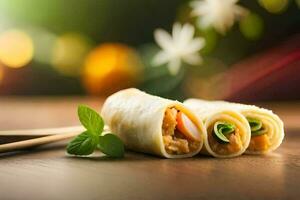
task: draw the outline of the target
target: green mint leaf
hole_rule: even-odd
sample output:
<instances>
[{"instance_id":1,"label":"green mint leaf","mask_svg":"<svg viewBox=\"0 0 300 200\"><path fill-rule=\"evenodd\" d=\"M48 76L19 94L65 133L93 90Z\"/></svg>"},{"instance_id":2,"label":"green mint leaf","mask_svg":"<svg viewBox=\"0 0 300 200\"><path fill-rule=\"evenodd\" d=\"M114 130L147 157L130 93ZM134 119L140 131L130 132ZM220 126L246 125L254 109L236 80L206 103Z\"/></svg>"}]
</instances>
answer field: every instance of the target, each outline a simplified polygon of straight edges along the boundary
<instances>
[{"instance_id":1,"label":"green mint leaf","mask_svg":"<svg viewBox=\"0 0 300 200\"><path fill-rule=\"evenodd\" d=\"M78 109L78 113L79 119L82 124L89 132L90 133L96 136L98 136L102 133L104 126L104 122L100 115L95 111L88 107L84 105L79 105Z\"/></svg>"},{"instance_id":2,"label":"green mint leaf","mask_svg":"<svg viewBox=\"0 0 300 200\"><path fill-rule=\"evenodd\" d=\"M69 143L67 147L67 152L68 154L77 155L88 155L93 153L97 145L98 141L98 139L93 137L87 130L76 137L70 142Z\"/></svg>"},{"instance_id":3,"label":"green mint leaf","mask_svg":"<svg viewBox=\"0 0 300 200\"><path fill-rule=\"evenodd\" d=\"M99 143L97 147L105 154L112 157L120 158L124 156L124 147L123 143L116 135L112 134L107 134L103 136L100 136L99 141Z\"/></svg>"}]
</instances>

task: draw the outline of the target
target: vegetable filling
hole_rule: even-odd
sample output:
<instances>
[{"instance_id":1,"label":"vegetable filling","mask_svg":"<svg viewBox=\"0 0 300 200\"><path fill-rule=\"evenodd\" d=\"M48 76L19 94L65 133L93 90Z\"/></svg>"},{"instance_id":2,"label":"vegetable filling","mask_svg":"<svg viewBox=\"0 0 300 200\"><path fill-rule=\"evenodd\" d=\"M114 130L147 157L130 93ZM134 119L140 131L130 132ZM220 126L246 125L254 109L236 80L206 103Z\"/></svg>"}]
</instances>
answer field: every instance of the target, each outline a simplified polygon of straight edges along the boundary
<instances>
[{"instance_id":1,"label":"vegetable filling","mask_svg":"<svg viewBox=\"0 0 300 200\"><path fill-rule=\"evenodd\" d=\"M163 138L165 149L167 153L176 155L185 154L195 151L199 147L201 139L198 129L194 124L185 114L173 107L166 109L164 118L162 126L162 130Z\"/></svg>"},{"instance_id":2,"label":"vegetable filling","mask_svg":"<svg viewBox=\"0 0 300 200\"><path fill-rule=\"evenodd\" d=\"M242 145L242 140L239 131L239 129L232 124L227 122L221 121L217 121L212 125L214 126L209 127L209 133L211 133L212 134L208 134L208 139L211 149L216 153L220 155L227 155L235 153L239 151L243 148Z\"/></svg>"},{"instance_id":3,"label":"vegetable filling","mask_svg":"<svg viewBox=\"0 0 300 200\"><path fill-rule=\"evenodd\" d=\"M269 137L267 135L267 128L265 128L261 120L248 117L247 117L251 130L251 138L248 150L255 151L264 151L268 149L270 145Z\"/></svg>"}]
</instances>

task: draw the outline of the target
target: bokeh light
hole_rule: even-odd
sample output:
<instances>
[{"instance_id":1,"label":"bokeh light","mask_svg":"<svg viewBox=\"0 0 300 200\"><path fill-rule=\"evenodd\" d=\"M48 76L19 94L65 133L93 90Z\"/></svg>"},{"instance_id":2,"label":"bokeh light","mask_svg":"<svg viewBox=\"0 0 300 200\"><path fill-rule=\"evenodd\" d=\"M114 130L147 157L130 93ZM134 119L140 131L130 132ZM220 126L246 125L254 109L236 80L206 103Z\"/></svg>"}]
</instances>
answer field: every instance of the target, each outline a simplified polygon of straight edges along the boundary
<instances>
[{"instance_id":1,"label":"bokeh light","mask_svg":"<svg viewBox=\"0 0 300 200\"><path fill-rule=\"evenodd\" d=\"M259 4L267 10L268 12L273 13L280 13L284 11L285 11L288 6L289 0L258 0Z\"/></svg>"},{"instance_id":2,"label":"bokeh light","mask_svg":"<svg viewBox=\"0 0 300 200\"><path fill-rule=\"evenodd\" d=\"M22 67L29 63L32 59L34 50L32 41L28 34L22 31L18 30L11 30L3 32L0 36L0 61L5 65L9 67L16 68Z\"/></svg>"},{"instance_id":3,"label":"bokeh light","mask_svg":"<svg viewBox=\"0 0 300 200\"><path fill-rule=\"evenodd\" d=\"M258 15L254 13L250 13L242 19L239 24L240 30L244 36L248 39L252 40L256 40L260 38L262 35L264 27L264 23L261 17Z\"/></svg>"},{"instance_id":4,"label":"bokeh light","mask_svg":"<svg viewBox=\"0 0 300 200\"><path fill-rule=\"evenodd\" d=\"M83 74L83 83L86 89L89 94L98 95L105 95L110 94L121 89L133 86L138 82L141 77L141 62L139 57L137 53L131 48L127 46L120 44L103 44L98 47L92 50L87 57L84 65Z\"/></svg>"},{"instance_id":5,"label":"bokeh light","mask_svg":"<svg viewBox=\"0 0 300 200\"><path fill-rule=\"evenodd\" d=\"M53 67L60 73L67 76L79 76L82 68L85 57L91 48L91 42L84 36L77 33L67 33L58 37L56 41L55 42L53 49L52 60Z\"/></svg>"},{"instance_id":6,"label":"bokeh light","mask_svg":"<svg viewBox=\"0 0 300 200\"><path fill-rule=\"evenodd\" d=\"M41 28L35 28L37 27L33 28L29 28L28 31L28 32L32 38L33 43L35 51L33 58L36 61L40 63L47 64L51 64L52 54L55 42L57 38L57 36L49 31L45 29Z\"/></svg>"}]
</instances>

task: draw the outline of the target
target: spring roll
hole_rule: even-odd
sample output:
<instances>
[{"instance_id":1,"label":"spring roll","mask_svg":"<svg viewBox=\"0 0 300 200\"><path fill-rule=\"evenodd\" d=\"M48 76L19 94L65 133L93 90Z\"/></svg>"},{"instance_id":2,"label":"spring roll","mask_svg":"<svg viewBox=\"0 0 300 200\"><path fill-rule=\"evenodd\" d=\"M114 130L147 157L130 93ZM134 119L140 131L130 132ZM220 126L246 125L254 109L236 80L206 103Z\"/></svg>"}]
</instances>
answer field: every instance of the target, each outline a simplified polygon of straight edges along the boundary
<instances>
[{"instance_id":1,"label":"spring roll","mask_svg":"<svg viewBox=\"0 0 300 200\"><path fill-rule=\"evenodd\" d=\"M199 153L203 145L204 138L206 133L203 123L197 118L195 114L185 107L182 103L147 94L137 89L132 88L120 91L107 98L102 108L101 114L105 122L110 128L114 134L118 135L124 143L127 148L135 151L147 153L160 156L167 158L180 158L191 157Z\"/></svg>"},{"instance_id":2,"label":"spring roll","mask_svg":"<svg viewBox=\"0 0 300 200\"><path fill-rule=\"evenodd\" d=\"M244 116L245 116L250 126L251 130L251 138L250 143L245 153L252 154L260 154L267 153L273 151L279 147L283 140L284 136L284 126L282 120L275 114L270 110L269 110L252 105L247 105L243 104L233 103L222 101L214 101L209 104L215 108L221 108L232 109L240 112Z\"/></svg>"},{"instance_id":3,"label":"spring roll","mask_svg":"<svg viewBox=\"0 0 300 200\"><path fill-rule=\"evenodd\" d=\"M195 99L189 99L184 102L184 106L185 105L197 114L199 118L203 120L205 127L207 131L207 136L204 141L204 146L200 153L211 155L218 158L226 158L235 157L240 155L244 153L249 145L251 132L250 127L245 117L238 112L234 110L230 109L224 109L220 107L216 107L212 106L208 101L204 101Z\"/></svg>"},{"instance_id":4,"label":"spring roll","mask_svg":"<svg viewBox=\"0 0 300 200\"><path fill-rule=\"evenodd\" d=\"M273 151L279 147L283 140L284 136L284 126L282 120L275 114L270 110L269 110L252 105L248 105L221 101L214 102L215 106L221 107L225 107L237 110L243 114L247 119L251 129L251 138L249 146L246 153L253 154L262 154L267 153Z\"/></svg>"}]
</instances>

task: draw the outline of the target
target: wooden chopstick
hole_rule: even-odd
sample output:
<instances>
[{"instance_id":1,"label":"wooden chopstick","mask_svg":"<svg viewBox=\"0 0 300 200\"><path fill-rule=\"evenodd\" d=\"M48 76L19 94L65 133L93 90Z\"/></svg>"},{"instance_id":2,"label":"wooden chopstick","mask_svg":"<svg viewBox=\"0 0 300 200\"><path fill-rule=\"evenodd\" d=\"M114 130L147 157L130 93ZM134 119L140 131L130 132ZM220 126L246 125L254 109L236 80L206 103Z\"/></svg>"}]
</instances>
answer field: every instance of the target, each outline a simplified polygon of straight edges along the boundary
<instances>
[{"instance_id":1,"label":"wooden chopstick","mask_svg":"<svg viewBox=\"0 0 300 200\"><path fill-rule=\"evenodd\" d=\"M9 143L0 145L0 153L14 151L31 147L37 146L54 142L74 137L78 135L83 132L85 128L81 126L74 126L72 127L53 128L43 129L34 129L18 130L0 131L0 136L11 136L15 137L18 136L42 136L44 137L39 137L37 138L14 142ZM109 127L105 126L104 129L104 133L106 133L110 131Z\"/></svg>"},{"instance_id":2,"label":"wooden chopstick","mask_svg":"<svg viewBox=\"0 0 300 200\"><path fill-rule=\"evenodd\" d=\"M85 130L84 127L80 126L74 126L70 127L53 128L39 129L32 129L16 130L12 130L0 131L0 136L44 136L60 134L68 133L73 132L82 132Z\"/></svg>"},{"instance_id":3,"label":"wooden chopstick","mask_svg":"<svg viewBox=\"0 0 300 200\"><path fill-rule=\"evenodd\" d=\"M76 131L78 132L72 132L60 134L53 135L36 138L22 141L9 143L0 145L0 152L5 152L14 151L27 148L36 146L50 143L66 139L76 136L82 132L80 131Z\"/></svg>"}]
</instances>

